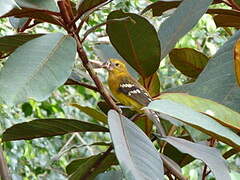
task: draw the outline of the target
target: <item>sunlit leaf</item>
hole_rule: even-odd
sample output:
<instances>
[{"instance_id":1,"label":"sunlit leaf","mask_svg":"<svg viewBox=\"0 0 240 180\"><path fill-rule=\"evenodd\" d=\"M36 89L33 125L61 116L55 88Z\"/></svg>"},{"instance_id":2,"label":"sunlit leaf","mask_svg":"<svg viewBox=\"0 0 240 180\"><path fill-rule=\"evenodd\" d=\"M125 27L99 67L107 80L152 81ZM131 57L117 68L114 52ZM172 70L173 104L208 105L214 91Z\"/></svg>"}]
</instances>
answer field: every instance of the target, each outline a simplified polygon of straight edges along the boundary
<instances>
[{"instance_id":1,"label":"sunlit leaf","mask_svg":"<svg viewBox=\"0 0 240 180\"><path fill-rule=\"evenodd\" d=\"M206 114L212 117L220 123L224 125L225 126L232 128L238 131L240 131L240 114L236 112L225 106L210 100L186 94L180 93L163 93L165 94L161 94L160 99L168 99L176 102L182 104L184 104L199 112Z\"/></svg>"},{"instance_id":2,"label":"sunlit leaf","mask_svg":"<svg viewBox=\"0 0 240 180\"><path fill-rule=\"evenodd\" d=\"M234 52L234 61L235 73L238 85L240 86L240 39L238 40L237 41L235 45Z\"/></svg>"},{"instance_id":3,"label":"sunlit leaf","mask_svg":"<svg viewBox=\"0 0 240 180\"><path fill-rule=\"evenodd\" d=\"M108 129L102 126L88 122L71 119L38 119L31 121L17 124L5 130L3 134L2 135L2 140L5 141L22 140L26 140L43 137L47 137L66 134L68 133L79 132L106 132L109 130Z\"/></svg>"},{"instance_id":4,"label":"sunlit leaf","mask_svg":"<svg viewBox=\"0 0 240 180\"><path fill-rule=\"evenodd\" d=\"M176 103L172 101L168 100L155 100L149 104L148 108L167 115L187 124L211 136L215 138L220 140L225 143L236 148L236 149L240 150L240 137L230 130L217 122L213 119L208 116L195 111L192 109L182 104Z\"/></svg>"},{"instance_id":5,"label":"sunlit leaf","mask_svg":"<svg viewBox=\"0 0 240 180\"><path fill-rule=\"evenodd\" d=\"M162 161L159 154L148 137L132 122L128 119L123 116L119 115L116 111L110 110L108 114L108 119L111 136L113 141L115 152L124 175L128 179L160 179L158 180L164 179L163 174L163 168Z\"/></svg>"},{"instance_id":6,"label":"sunlit leaf","mask_svg":"<svg viewBox=\"0 0 240 180\"><path fill-rule=\"evenodd\" d=\"M118 21L107 24L107 32L109 36L111 42L116 49L123 58L143 77L147 77L151 75L158 69L160 62L160 43L158 39L156 31L152 24L148 22L145 18L139 15L131 13L125 13L121 10L117 10L110 13L108 17L108 20L114 19L125 18L129 17L132 20L126 21L127 20Z\"/></svg>"},{"instance_id":7,"label":"sunlit leaf","mask_svg":"<svg viewBox=\"0 0 240 180\"><path fill-rule=\"evenodd\" d=\"M193 78L197 78L197 77L202 71L207 64L208 62L208 57L202 53L190 48L178 48L174 49L169 53L169 57L171 62L175 67L177 69L185 75Z\"/></svg>"},{"instance_id":8,"label":"sunlit leaf","mask_svg":"<svg viewBox=\"0 0 240 180\"><path fill-rule=\"evenodd\" d=\"M75 42L72 37L64 35L60 33L53 33L36 38L24 44L14 51L8 59L6 63L0 72L0 98L6 103L10 105L17 104L24 101L28 98L33 98L39 101L42 101L49 97L53 90L54 90L65 82L71 73L72 69L75 59L76 47Z\"/></svg>"},{"instance_id":9,"label":"sunlit leaf","mask_svg":"<svg viewBox=\"0 0 240 180\"><path fill-rule=\"evenodd\" d=\"M104 114L100 112L95 109L89 107L78 105L80 104L71 104L71 106L73 106L77 108L81 111L87 114L96 120L104 123L107 123L107 116Z\"/></svg>"}]
</instances>

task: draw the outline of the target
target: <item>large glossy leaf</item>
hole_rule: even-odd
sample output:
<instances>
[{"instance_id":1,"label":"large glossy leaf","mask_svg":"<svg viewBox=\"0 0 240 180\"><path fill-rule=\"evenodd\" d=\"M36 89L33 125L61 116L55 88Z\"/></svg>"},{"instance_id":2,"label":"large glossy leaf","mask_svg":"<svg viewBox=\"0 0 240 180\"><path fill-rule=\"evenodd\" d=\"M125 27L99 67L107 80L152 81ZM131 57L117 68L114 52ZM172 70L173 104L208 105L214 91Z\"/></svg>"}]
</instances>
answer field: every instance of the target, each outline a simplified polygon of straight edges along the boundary
<instances>
[{"instance_id":1,"label":"large glossy leaf","mask_svg":"<svg viewBox=\"0 0 240 180\"><path fill-rule=\"evenodd\" d=\"M232 128L238 131L240 131L240 114L225 106L210 100L186 94L180 93L164 93L158 98L163 99L168 99L177 102L177 103L184 104L199 112L206 114L212 117L225 126Z\"/></svg>"},{"instance_id":2,"label":"large glossy leaf","mask_svg":"<svg viewBox=\"0 0 240 180\"><path fill-rule=\"evenodd\" d=\"M135 125L135 124L125 117L120 115L114 110L110 110L108 114L108 118L111 135L113 141L115 152L124 175L128 179L136 179L140 180L145 179L164 179L163 174L163 167L161 159L159 154L148 137L142 132L140 128Z\"/></svg>"},{"instance_id":3,"label":"large glossy leaf","mask_svg":"<svg viewBox=\"0 0 240 180\"><path fill-rule=\"evenodd\" d=\"M114 19L125 18L129 17L132 19L128 21L127 20L117 21L107 24L107 32L109 36L111 42L123 58L142 76L145 77L149 76L155 72L158 68L160 63L160 43L158 39L156 31L152 24L148 22L145 18L139 15L131 13L125 13L119 10L109 13L108 20Z\"/></svg>"},{"instance_id":4,"label":"large glossy leaf","mask_svg":"<svg viewBox=\"0 0 240 180\"><path fill-rule=\"evenodd\" d=\"M234 61L235 73L238 85L240 86L240 39L238 40L237 41L234 48Z\"/></svg>"},{"instance_id":5,"label":"large glossy leaf","mask_svg":"<svg viewBox=\"0 0 240 180\"><path fill-rule=\"evenodd\" d=\"M169 136L165 138L161 138L169 143L173 146L180 150L181 152L186 153L205 162L207 165L211 170L215 176L217 180L231 180L229 171L225 161L218 150L212 147L208 147L208 146L188 141L187 140Z\"/></svg>"},{"instance_id":6,"label":"large glossy leaf","mask_svg":"<svg viewBox=\"0 0 240 180\"><path fill-rule=\"evenodd\" d=\"M83 112L87 114L96 120L104 123L107 123L107 116L104 114L100 112L95 109L89 107L78 105L80 104L70 104L73 106L77 108Z\"/></svg>"},{"instance_id":7,"label":"large glossy leaf","mask_svg":"<svg viewBox=\"0 0 240 180\"><path fill-rule=\"evenodd\" d=\"M112 165L117 165L118 163L115 154L111 153L101 153L96 155L81 159L78 159L71 162L66 168L68 175L70 175L69 180L75 180L84 179L93 180L98 174L107 170Z\"/></svg>"},{"instance_id":8,"label":"large glossy leaf","mask_svg":"<svg viewBox=\"0 0 240 180\"><path fill-rule=\"evenodd\" d=\"M14 51L14 50L28 41L41 36L44 34L29 34L21 33L19 34L13 35L0 37L0 54L10 53Z\"/></svg>"},{"instance_id":9,"label":"large glossy leaf","mask_svg":"<svg viewBox=\"0 0 240 180\"><path fill-rule=\"evenodd\" d=\"M199 96L205 98L210 99L219 103L227 106L240 113L240 89L236 82L235 74L233 68L234 67L233 62L234 58L233 53L233 49L236 41L240 36L240 31L239 31L219 49L215 56L211 59L210 59L208 64L202 73L199 75L197 80L192 84L190 89L188 92L192 95Z\"/></svg>"},{"instance_id":10,"label":"large glossy leaf","mask_svg":"<svg viewBox=\"0 0 240 180\"><path fill-rule=\"evenodd\" d=\"M182 104L176 103L172 101L168 100L155 100L149 104L148 108L167 115L187 124L211 136L215 138L220 140L225 143L236 148L236 149L240 150L240 137L227 128L223 126L208 116L195 111L192 109Z\"/></svg>"},{"instance_id":11,"label":"large glossy leaf","mask_svg":"<svg viewBox=\"0 0 240 180\"><path fill-rule=\"evenodd\" d=\"M71 73L75 58L76 49L75 42L72 37L64 35L60 33L53 33L36 38L26 43L15 50L8 59L6 63L0 72L0 97L6 104L13 105L24 101L28 98L33 98L39 101L44 100L49 97L53 90L54 90L65 82Z\"/></svg>"},{"instance_id":12,"label":"large glossy leaf","mask_svg":"<svg viewBox=\"0 0 240 180\"><path fill-rule=\"evenodd\" d=\"M175 48L177 49L173 49L169 54L169 57L171 62L175 67L177 69L185 75L193 78L197 78L197 77L202 71L207 64L209 59L206 55L191 48Z\"/></svg>"},{"instance_id":13,"label":"large glossy leaf","mask_svg":"<svg viewBox=\"0 0 240 180\"><path fill-rule=\"evenodd\" d=\"M1 16L7 13L13 9L14 8L19 8L15 1L13 0L9 0L5 1L0 1L0 16Z\"/></svg>"},{"instance_id":14,"label":"large glossy leaf","mask_svg":"<svg viewBox=\"0 0 240 180\"><path fill-rule=\"evenodd\" d=\"M38 119L31 121L17 124L7 129L6 129L2 135L2 140L4 141L21 140L26 140L43 137L47 137L52 136L61 135L74 132L106 132L109 130L108 129L102 126L88 122L71 119Z\"/></svg>"},{"instance_id":15,"label":"large glossy leaf","mask_svg":"<svg viewBox=\"0 0 240 180\"><path fill-rule=\"evenodd\" d=\"M107 0L81 0L78 2L80 2L77 8L78 8L78 14L81 15L90 10L93 8L94 8L101 4L105 2L107 2Z\"/></svg>"},{"instance_id":16,"label":"large glossy leaf","mask_svg":"<svg viewBox=\"0 0 240 180\"><path fill-rule=\"evenodd\" d=\"M171 50L175 45L178 40L183 36L190 30L191 30L206 11L207 11L208 7L212 2L212 0L200 0L196 1L190 0L184 0L170 17L161 24L159 29L158 34L161 44L161 57L164 58Z\"/></svg>"}]
</instances>

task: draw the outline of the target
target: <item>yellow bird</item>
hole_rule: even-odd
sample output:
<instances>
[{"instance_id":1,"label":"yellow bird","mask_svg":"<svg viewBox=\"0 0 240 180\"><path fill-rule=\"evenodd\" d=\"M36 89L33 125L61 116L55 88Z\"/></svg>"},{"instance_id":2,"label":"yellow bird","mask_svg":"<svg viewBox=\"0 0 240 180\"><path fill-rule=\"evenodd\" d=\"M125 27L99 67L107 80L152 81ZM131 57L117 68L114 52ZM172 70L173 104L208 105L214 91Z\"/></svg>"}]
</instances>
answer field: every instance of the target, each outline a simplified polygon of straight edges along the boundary
<instances>
[{"instance_id":1,"label":"yellow bird","mask_svg":"<svg viewBox=\"0 0 240 180\"><path fill-rule=\"evenodd\" d=\"M108 84L111 91L114 97L121 103L126 106L129 106L140 113L145 113L148 117L150 119L153 121L157 129L158 133L159 133L163 136L166 136L165 132L162 126L161 125L160 120L157 114L153 111L147 109L143 110L142 109L148 105L152 100L152 99L147 90L133 77L132 77L128 71L126 66L123 61L115 59L111 59L102 65L104 66L103 67L107 69L109 73L108 80Z\"/></svg>"},{"instance_id":2,"label":"yellow bird","mask_svg":"<svg viewBox=\"0 0 240 180\"><path fill-rule=\"evenodd\" d=\"M141 112L142 108L147 106L152 100L152 99L148 92L135 78L131 76L127 69L127 68L123 61L115 59L110 59L110 60L105 63L104 63L103 67L107 69L109 73L108 80L108 84L111 91L114 97L121 103L126 106L130 106L131 107L135 110L139 112Z\"/></svg>"}]
</instances>

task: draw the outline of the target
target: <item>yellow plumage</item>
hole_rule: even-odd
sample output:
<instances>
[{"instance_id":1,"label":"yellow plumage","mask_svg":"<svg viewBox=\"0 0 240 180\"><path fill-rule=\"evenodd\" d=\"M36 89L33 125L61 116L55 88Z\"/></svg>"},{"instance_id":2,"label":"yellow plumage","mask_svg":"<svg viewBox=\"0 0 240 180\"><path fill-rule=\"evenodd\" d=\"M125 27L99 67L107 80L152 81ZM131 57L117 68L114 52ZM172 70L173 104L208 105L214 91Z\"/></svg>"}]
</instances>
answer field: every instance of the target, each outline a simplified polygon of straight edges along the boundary
<instances>
[{"instance_id":1,"label":"yellow plumage","mask_svg":"<svg viewBox=\"0 0 240 180\"><path fill-rule=\"evenodd\" d=\"M109 73L108 82L109 87L113 95L118 101L124 105L133 107L136 111L141 111L142 108L148 105L148 104L151 100L151 98L146 89L135 79L131 76L127 69L125 64L121 61L116 59L110 59L110 60L106 66L105 66Z\"/></svg>"}]
</instances>

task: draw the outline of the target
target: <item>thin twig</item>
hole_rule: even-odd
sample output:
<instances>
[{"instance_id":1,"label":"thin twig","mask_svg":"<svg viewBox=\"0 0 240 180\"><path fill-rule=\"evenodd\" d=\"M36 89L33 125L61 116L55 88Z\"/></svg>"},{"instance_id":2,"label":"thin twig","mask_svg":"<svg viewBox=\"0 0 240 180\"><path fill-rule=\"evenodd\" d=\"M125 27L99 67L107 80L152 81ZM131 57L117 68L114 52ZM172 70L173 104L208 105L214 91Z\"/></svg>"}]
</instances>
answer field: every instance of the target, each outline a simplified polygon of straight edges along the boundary
<instances>
[{"instance_id":1,"label":"thin twig","mask_svg":"<svg viewBox=\"0 0 240 180\"><path fill-rule=\"evenodd\" d=\"M131 18L129 17L125 17L123 18L115 19L107 20L107 21L97 25L89 29L84 33L83 38L81 41L82 42L85 40L90 33L94 32L94 31L102 26L115 22L120 21L129 21L134 22L132 21L136 22Z\"/></svg>"},{"instance_id":2,"label":"thin twig","mask_svg":"<svg viewBox=\"0 0 240 180\"><path fill-rule=\"evenodd\" d=\"M206 180L204 179L206 178L208 174L207 173L207 165L205 163L202 175L202 180Z\"/></svg>"},{"instance_id":3,"label":"thin twig","mask_svg":"<svg viewBox=\"0 0 240 180\"><path fill-rule=\"evenodd\" d=\"M24 32L28 27L32 20L31 18L28 18L26 22L24 24L22 28L19 28L18 32Z\"/></svg>"},{"instance_id":4,"label":"thin twig","mask_svg":"<svg viewBox=\"0 0 240 180\"><path fill-rule=\"evenodd\" d=\"M88 84L84 82L75 81L71 79L68 79L65 83L65 85L77 85L85 87L94 91L99 92L98 88L95 86Z\"/></svg>"},{"instance_id":5,"label":"thin twig","mask_svg":"<svg viewBox=\"0 0 240 180\"><path fill-rule=\"evenodd\" d=\"M8 168L7 164L4 157L3 152L1 145L0 143L0 177L1 177L0 179L5 180L9 180L11 179Z\"/></svg>"}]
</instances>

